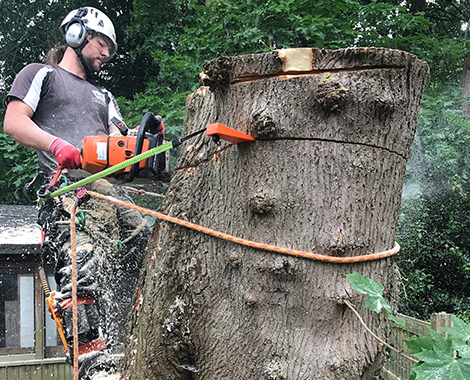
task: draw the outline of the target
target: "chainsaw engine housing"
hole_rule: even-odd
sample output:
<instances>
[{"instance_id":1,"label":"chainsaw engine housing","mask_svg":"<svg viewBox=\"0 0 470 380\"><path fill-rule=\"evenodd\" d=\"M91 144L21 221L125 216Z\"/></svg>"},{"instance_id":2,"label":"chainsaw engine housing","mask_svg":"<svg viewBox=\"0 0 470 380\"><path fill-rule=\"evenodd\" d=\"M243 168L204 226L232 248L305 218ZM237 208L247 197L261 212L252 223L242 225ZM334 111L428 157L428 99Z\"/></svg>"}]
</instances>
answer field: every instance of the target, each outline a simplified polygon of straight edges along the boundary
<instances>
[{"instance_id":1,"label":"chainsaw engine housing","mask_svg":"<svg viewBox=\"0 0 470 380\"><path fill-rule=\"evenodd\" d=\"M84 137L82 148L82 169L92 174L98 173L105 169L130 159L135 156L137 140L136 136L118 136L96 135ZM129 182L137 178L153 178L158 177L169 171L168 164L169 159L167 151L139 162L137 172L133 179L128 177L133 166L129 166L122 170L115 173L115 178L120 181L125 182ZM142 142L141 152L144 152L155 147L160 146L163 142L163 134L148 135Z\"/></svg>"}]
</instances>

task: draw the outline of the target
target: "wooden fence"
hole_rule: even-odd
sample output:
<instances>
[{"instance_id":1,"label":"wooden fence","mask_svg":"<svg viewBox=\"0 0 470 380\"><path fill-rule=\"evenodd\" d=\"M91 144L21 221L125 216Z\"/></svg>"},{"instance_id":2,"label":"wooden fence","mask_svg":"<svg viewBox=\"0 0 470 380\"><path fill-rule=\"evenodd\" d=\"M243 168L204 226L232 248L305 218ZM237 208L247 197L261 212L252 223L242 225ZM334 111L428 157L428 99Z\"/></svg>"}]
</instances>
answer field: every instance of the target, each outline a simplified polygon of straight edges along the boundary
<instances>
[{"instance_id":1,"label":"wooden fence","mask_svg":"<svg viewBox=\"0 0 470 380\"><path fill-rule=\"evenodd\" d=\"M73 367L65 362L65 357L45 359L33 359L17 360L18 358L11 361L7 361L8 357L2 357L0 361L0 380L73 380ZM123 364L122 362L124 355L122 354L112 354L111 356L114 362L119 367Z\"/></svg>"},{"instance_id":2,"label":"wooden fence","mask_svg":"<svg viewBox=\"0 0 470 380\"><path fill-rule=\"evenodd\" d=\"M65 358L59 358L57 359L48 359L30 360L11 362L0 363L0 380L40 380L44 379L51 380L73 380L73 367L65 363Z\"/></svg>"},{"instance_id":3,"label":"wooden fence","mask_svg":"<svg viewBox=\"0 0 470 380\"><path fill-rule=\"evenodd\" d=\"M432 315L431 322L426 322L404 315L398 315L405 320L406 330L397 326L393 327L387 343L406 354L409 354L405 341L417 335L422 335L430 337L429 328L442 333L441 327L451 327L451 315L446 313L438 313ZM409 380L412 362L397 353L387 349L388 354L388 358L380 374L379 380Z\"/></svg>"}]
</instances>

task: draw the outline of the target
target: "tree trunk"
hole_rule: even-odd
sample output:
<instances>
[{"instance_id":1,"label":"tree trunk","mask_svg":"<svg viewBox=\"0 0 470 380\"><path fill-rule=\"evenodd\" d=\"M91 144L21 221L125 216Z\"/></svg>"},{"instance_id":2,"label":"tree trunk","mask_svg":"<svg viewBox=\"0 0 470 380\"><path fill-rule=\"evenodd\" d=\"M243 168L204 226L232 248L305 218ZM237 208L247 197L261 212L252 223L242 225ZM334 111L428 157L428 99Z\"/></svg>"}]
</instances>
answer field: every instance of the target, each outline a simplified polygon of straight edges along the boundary
<instances>
[{"instance_id":1,"label":"tree trunk","mask_svg":"<svg viewBox=\"0 0 470 380\"><path fill-rule=\"evenodd\" d=\"M205 85L188 97L183 135L217 121L254 136L257 141L217 147L206 135L190 140L179 149L178 164L161 211L175 217L252 241L334 256L353 256L384 251L393 247L407 157L415 131L422 92L428 73L427 65L412 55L397 50L355 48L341 50L299 49L235 57L221 57L205 64L202 76ZM369 327L380 336L386 336L386 323L374 313L364 310L365 297L351 290L345 275L357 271L384 285L385 297L394 300L397 290L393 259L386 259L354 264L333 264L299 258L247 247L162 221L156 230L141 275L136 303L130 317L130 330L123 376L128 379L257 379L322 379L371 379L382 364L381 344L369 335L343 301L347 299L356 305Z\"/></svg>"},{"instance_id":2,"label":"tree trunk","mask_svg":"<svg viewBox=\"0 0 470 380\"><path fill-rule=\"evenodd\" d=\"M463 68L460 80L460 85L462 88L463 95L470 96L470 51L465 54L464 59ZM462 113L466 116L470 116L470 102L466 101L465 100L462 104Z\"/></svg>"}]
</instances>

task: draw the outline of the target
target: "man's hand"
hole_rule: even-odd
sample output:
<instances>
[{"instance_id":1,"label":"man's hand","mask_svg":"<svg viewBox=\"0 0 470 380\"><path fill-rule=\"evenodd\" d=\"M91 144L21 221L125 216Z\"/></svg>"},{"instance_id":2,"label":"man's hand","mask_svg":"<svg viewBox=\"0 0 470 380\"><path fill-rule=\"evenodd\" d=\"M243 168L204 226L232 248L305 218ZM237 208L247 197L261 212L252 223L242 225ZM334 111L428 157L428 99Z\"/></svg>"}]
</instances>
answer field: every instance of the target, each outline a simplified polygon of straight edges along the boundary
<instances>
[{"instance_id":1,"label":"man's hand","mask_svg":"<svg viewBox=\"0 0 470 380\"><path fill-rule=\"evenodd\" d=\"M163 120L162 119L159 126L156 130L156 133L163 134L164 136L165 132L165 129ZM162 117L158 115L157 117L161 117L160 118Z\"/></svg>"},{"instance_id":2,"label":"man's hand","mask_svg":"<svg viewBox=\"0 0 470 380\"><path fill-rule=\"evenodd\" d=\"M50 152L54 155L59 165L60 165L64 168L71 169L77 169L81 167L80 151L72 145L65 141L57 137L51 144L49 148Z\"/></svg>"}]
</instances>

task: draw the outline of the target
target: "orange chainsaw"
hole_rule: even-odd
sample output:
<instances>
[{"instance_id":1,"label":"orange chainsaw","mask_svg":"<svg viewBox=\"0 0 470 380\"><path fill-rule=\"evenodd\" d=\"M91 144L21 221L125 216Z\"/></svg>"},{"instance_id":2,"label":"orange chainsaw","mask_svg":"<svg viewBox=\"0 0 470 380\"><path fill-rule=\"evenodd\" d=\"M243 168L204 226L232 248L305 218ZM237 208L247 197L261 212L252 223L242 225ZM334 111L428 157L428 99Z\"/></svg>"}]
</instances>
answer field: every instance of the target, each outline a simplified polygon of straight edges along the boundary
<instances>
[{"instance_id":1,"label":"orange chainsaw","mask_svg":"<svg viewBox=\"0 0 470 380\"><path fill-rule=\"evenodd\" d=\"M162 121L161 117L148 112L143 117L136 136L127 136L127 128L124 123L117 120L112 121L119 129L123 136L115 136L101 135L84 137L81 154L81 168L92 174L100 172L105 169L121 163L149 150L158 147L163 144L163 134L157 132ZM207 136L211 136L217 144L221 139L235 144L245 141L254 141L253 137L225 126L219 123L213 123L202 129L172 141L167 150L143 160L113 174L118 181L130 182L137 178L158 179L169 173L169 149L176 147L185 141L205 131Z\"/></svg>"}]
</instances>

